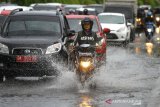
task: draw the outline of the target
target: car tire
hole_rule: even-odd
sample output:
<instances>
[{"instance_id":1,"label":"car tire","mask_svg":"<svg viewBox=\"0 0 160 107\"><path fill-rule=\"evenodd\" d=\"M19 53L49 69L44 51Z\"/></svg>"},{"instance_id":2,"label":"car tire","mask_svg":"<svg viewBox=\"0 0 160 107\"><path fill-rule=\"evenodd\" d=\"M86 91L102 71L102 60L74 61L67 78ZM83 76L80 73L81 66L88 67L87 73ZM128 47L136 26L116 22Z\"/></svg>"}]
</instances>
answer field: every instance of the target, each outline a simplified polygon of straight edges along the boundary
<instances>
[{"instance_id":1,"label":"car tire","mask_svg":"<svg viewBox=\"0 0 160 107\"><path fill-rule=\"evenodd\" d=\"M130 40L132 43L135 39L135 31L136 30L132 29L130 35Z\"/></svg>"},{"instance_id":2,"label":"car tire","mask_svg":"<svg viewBox=\"0 0 160 107\"><path fill-rule=\"evenodd\" d=\"M122 46L125 47L128 45L129 41L130 40L126 40L122 42Z\"/></svg>"},{"instance_id":3,"label":"car tire","mask_svg":"<svg viewBox=\"0 0 160 107\"><path fill-rule=\"evenodd\" d=\"M0 82L3 82L3 75L0 74Z\"/></svg>"}]
</instances>

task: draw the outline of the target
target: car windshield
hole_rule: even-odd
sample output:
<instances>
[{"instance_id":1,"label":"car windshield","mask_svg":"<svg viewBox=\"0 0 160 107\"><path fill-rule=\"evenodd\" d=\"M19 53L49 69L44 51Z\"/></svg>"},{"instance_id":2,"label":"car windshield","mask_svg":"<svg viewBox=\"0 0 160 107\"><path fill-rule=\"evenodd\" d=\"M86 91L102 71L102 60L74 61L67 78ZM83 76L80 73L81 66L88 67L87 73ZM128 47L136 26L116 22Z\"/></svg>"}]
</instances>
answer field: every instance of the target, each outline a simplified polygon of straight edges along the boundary
<instances>
[{"instance_id":1,"label":"car windshield","mask_svg":"<svg viewBox=\"0 0 160 107\"><path fill-rule=\"evenodd\" d=\"M98 17L101 23L105 23L118 24L123 24L124 22L124 17L123 16L113 15L99 15Z\"/></svg>"},{"instance_id":2,"label":"car windshield","mask_svg":"<svg viewBox=\"0 0 160 107\"><path fill-rule=\"evenodd\" d=\"M33 35L31 34L37 35L50 34L52 35L56 33L60 34L61 32L59 18L57 17L40 16L17 16L19 17L12 16L8 24L8 26L6 30L6 31L8 35L23 35L21 34L29 35Z\"/></svg>"},{"instance_id":3,"label":"car windshield","mask_svg":"<svg viewBox=\"0 0 160 107\"><path fill-rule=\"evenodd\" d=\"M81 21L82 19L75 18L77 19L68 18L68 22L70 26L71 30L75 30L77 32L82 30ZM92 29L92 31L96 32L100 31L98 30L98 26L95 18L93 21L93 24L94 22Z\"/></svg>"}]
</instances>

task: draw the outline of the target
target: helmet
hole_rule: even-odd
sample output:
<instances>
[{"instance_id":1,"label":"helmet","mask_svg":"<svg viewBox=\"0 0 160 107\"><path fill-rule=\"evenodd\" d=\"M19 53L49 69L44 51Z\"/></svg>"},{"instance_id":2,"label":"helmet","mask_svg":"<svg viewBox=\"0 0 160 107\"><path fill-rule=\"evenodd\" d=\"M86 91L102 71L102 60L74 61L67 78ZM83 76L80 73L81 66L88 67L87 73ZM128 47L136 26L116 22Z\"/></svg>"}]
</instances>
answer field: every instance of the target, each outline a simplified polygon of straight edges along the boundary
<instances>
[{"instance_id":1,"label":"helmet","mask_svg":"<svg viewBox=\"0 0 160 107\"><path fill-rule=\"evenodd\" d=\"M93 25L93 21L89 18L85 17L87 18L85 18L81 21L81 25L83 30L91 30Z\"/></svg>"},{"instance_id":2,"label":"helmet","mask_svg":"<svg viewBox=\"0 0 160 107\"><path fill-rule=\"evenodd\" d=\"M69 9L69 14L75 14L75 10L73 9Z\"/></svg>"},{"instance_id":3,"label":"helmet","mask_svg":"<svg viewBox=\"0 0 160 107\"><path fill-rule=\"evenodd\" d=\"M84 15L88 15L88 9L84 9L83 11Z\"/></svg>"},{"instance_id":4,"label":"helmet","mask_svg":"<svg viewBox=\"0 0 160 107\"><path fill-rule=\"evenodd\" d=\"M150 11L147 12L147 17L151 17L152 16L152 12Z\"/></svg>"}]
</instances>

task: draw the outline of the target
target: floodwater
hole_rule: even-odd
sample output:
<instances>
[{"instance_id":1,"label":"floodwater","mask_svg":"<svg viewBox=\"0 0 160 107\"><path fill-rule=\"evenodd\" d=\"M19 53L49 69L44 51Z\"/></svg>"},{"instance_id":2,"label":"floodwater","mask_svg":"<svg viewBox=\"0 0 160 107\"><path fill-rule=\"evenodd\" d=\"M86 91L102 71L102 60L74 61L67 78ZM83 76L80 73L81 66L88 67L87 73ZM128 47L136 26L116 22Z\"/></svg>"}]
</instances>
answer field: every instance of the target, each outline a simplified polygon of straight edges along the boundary
<instances>
[{"instance_id":1,"label":"floodwater","mask_svg":"<svg viewBox=\"0 0 160 107\"><path fill-rule=\"evenodd\" d=\"M138 35L134 43L130 43L127 47L115 46L107 46L107 64L102 66L97 72L94 76L93 80L96 84L96 88L90 88L88 87L82 88L77 80L74 72L70 72L67 68L61 65L57 65L60 71L60 76L53 78L26 77L28 78L21 77L11 80L7 80L4 82L0 83L0 107L159 107L160 105L159 100L160 102L160 77L159 79L160 73L160 57L154 56L153 48L153 44L146 44L143 39L143 35Z\"/></svg>"}]
</instances>

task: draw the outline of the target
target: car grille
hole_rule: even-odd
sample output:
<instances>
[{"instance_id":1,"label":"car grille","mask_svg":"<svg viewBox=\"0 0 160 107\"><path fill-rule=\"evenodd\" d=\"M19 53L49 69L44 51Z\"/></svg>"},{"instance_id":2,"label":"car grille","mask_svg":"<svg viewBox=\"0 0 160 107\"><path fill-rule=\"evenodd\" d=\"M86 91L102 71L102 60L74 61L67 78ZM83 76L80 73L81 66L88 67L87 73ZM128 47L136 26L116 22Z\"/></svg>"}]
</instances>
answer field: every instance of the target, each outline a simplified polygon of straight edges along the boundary
<instances>
[{"instance_id":1,"label":"car grille","mask_svg":"<svg viewBox=\"0 0 160 107\"><path fill-rule=\"evenodd\" d=\"M13 55L42 55L42 50L40 49L13 49Z\"/></svg>"},{"instance_id":2,"label":"car grille","mask_svg":"<svg viewBox=\"0 0 160 107\"><path fill-rule=\"evenodd\" d=\"M117 35L112 33L108 33L110 34L107 34L107 39L118 39Z\"/></svg>"}]
</instances>

